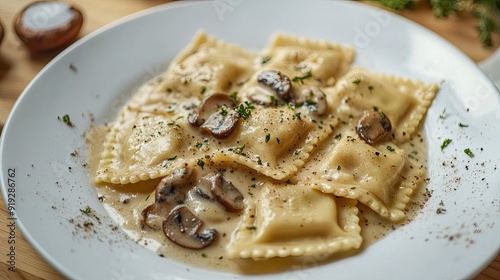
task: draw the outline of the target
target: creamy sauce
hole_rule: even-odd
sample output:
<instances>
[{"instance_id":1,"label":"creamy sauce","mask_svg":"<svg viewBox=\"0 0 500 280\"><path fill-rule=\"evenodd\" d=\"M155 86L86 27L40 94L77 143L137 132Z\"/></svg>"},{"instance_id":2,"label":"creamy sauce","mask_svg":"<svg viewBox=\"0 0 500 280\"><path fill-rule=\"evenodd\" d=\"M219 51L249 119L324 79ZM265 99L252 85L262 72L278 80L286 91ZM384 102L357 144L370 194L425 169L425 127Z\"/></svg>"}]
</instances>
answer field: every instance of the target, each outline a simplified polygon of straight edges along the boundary
<instances>
[{"instance_id":1,"label":"creamy sauce","mask_svg":"<svg viewBox=\"0 0 500 280\"><path fill-rule=\"evenodd\" d=\"M206 228L217 228L218 236L215 242L210 246L201 250L184 249L170 241L162 231L144 227L140 223L140 211L155 200L151 196L160 179L124 185L102 184L97 185L98 196L111 216L131 238L141 245L156 252L159 256L172 259L198 267L241 273L258 274L294 269L301 269L323 264L359 253L368 246L390 234L391 232L409 222L416 216L427 200L425 193L425 184L421 184L415 192L410 203L407 208L407 220L399 224L391 223L384 219L367 207L359 203L361 232L363 239L363 244L361 248L347 253L336 254L331 257L301 257L275 258L262 261L257 261L250 259L228 259L225 255L225 248L239 221L239 214L230 213L224 210L220 205L201 202L192 196L185 202L200 219L204 221ZM109 129L105 126L99 126L92 129L87 138L89 165L92 174L95 172L106 134ZM239 186L245 186L242 192L245 196L251 196L258 192L259 182L259 175L247 168L241 167L241 170L225 172L229 179ZM416 163L426 165L425 141L420 135L402 146L411 156Z\"/></svg>"}]
</instances>

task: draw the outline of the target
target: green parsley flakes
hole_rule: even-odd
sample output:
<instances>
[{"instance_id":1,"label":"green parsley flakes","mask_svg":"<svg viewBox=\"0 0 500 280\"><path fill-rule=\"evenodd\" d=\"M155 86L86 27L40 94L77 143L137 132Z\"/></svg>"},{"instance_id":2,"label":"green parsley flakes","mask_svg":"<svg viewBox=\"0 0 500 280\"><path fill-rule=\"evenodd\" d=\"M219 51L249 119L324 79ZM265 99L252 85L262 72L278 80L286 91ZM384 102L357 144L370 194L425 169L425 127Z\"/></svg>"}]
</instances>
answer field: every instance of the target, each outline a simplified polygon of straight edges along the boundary
<instances>
[{"instance_id":1,"label":"green parsley flakes","mask_svg":"<svg viewBox=\"0 0 500 280\"><path fill-rule=\"evenodd\" d=\"M74 125L71 121L69 116L70 115L66 114L63 116L61 117L63 118L59 117L57 118L60 120L61 120L67 125L71 127L75 126Z\"/></svg>"},{"instance_id":2,"label":"green parsley flakes","mask_svg":"<svg viewBox=\"0 0 500 280\"><path fill-rule=\"evenodd\" d=\"M442 150L448 146L452 141L451 139L445 139L442 144L441 146L441 150Z\"/></svg>"},{"instance_id":3,"label":"green parsley flakes","mask_svg":"<svg viewBox=\"0 0 500 280\"><path fill-rule=\"evenodd\" d=\"M245 147L245 145L238 147L237 147L232 151L237 154L242 154Z\"/></svg>"},{"instance_id":4,"label":"green parsley flakes","mask_svg":"<svg viewBox=\"0 0 500 280\"><path fill-rule=\"evenodd\" d=\"M245 101L244 104L241 104L234 109L237 111L241 118L245 119L244 120L248 119L251 115L251 110L255 109L251 102Z\"/></svg>"},{"instance_id":5,"label":"green parsley flakes","mask_svg":"<svg viewBox=\"0 0 500 280\"><path fill-rule=\"evenodd\" d=\"M310 78L313 76L311 70L307 71L306 73L302 73L302 76L296 76L291 80L296 83L299 83L303 84L304 83L303 80Z\"/></svg>"},{"instance_id":6,"label":"green parsley flakes","mask_svg":"<svg viewBox=\"0 0 500 280\"><path fill-rule=\"evenodd\" d=\"M89 215L91 213L91 209L88 205L85 209L80 209L80 212L85 213L83 214Z\"/></svg>"},{"instance_id":7,"label":"green parsley flakes","mask_svg":"<svg viewBox=\"0 0 500 280\"><path fill-rule=\"evenodd\" d=\"M471 158L475 157L474 156L473 152L468 148L467 147L464 151L465 155L466 154Z\"/></svg>"}]
</instances>

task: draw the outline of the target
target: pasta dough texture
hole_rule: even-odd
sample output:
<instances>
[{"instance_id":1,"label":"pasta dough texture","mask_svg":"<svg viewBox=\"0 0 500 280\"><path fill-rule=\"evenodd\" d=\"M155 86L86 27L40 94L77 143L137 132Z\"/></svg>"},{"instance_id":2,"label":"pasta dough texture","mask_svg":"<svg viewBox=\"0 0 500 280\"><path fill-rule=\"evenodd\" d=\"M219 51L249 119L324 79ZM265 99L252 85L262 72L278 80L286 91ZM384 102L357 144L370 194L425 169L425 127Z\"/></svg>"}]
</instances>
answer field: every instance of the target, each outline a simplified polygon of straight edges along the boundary
<instances>
[{"instance_id":1,"label":"pasta dough texture","mask_svg":"<svg viewBox=\"0 0 500 280\"><path fill-rule=\"evenodd\" d=\"M261 259L293 257L327 256L347 251L356 252L363 244L359 204L365 204L386 223L395 223L406 219L405 210L425 177L425 163L415 158L415 144L422 146L424 141L418 130L438 89L437 85L353 67L355 53L352 47L325 41L281 34L275 35L261 52L249 51L199 32L172 62L162 76L147 83L125 104L114 121L110 124L93 179L96 184L111 186L119 193L122 186L148 196L136 203L130 203L126 211L134 213L137 236L151 239L154 232L159 232L158 243L172 242L179 245L179 250L194 250L210 246L214 240L221 239L218 245L226 259ZM150 182L157 184L153 192L137 182Z\"/></svg>"}]
</instances>

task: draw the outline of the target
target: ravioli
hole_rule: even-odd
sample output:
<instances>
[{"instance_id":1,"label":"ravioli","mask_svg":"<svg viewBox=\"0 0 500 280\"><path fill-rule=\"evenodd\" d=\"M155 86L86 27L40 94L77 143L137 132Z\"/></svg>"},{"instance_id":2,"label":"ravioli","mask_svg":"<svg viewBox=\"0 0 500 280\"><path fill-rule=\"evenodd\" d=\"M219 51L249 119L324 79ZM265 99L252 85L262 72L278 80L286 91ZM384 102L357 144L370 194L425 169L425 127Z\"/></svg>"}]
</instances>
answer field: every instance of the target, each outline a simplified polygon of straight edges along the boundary
<instances>
[{"instance_id":1,"label":"ravioli","mask_svg":"<svg viewBox=\"0 0 500 280\"><path fill-rule=\"evenodd\" d=\"M233 44L229 44L225 42L206 35L204 32L199 32L192 41L171 63L164 75L156 91L161 92L172 92L186 97L195 96L199 97L206 93L223 92L230 92L235 88L239 86L246 81L253 72L252 66L254 62L256 55Z\"/></svg>"},{"instance_id":2,"label":"ravioli","mask_svg":"<svg viewBox=\"0 0 500 280\"><path fill-rule=\"evenodd\" d=\"M416 131L433 99L439 87L433 83L425 83L420 81L379 73L371 72L364 69L353 69L340 79L334 87L325 89L329 103L337 115L348 116L357 120L364 111L376 109L383 111L389 118L393 125L393 137L396 142L401 143L408 141Z\"/></svg>"},{"instance_id":3,"label":"ravioli","mask_svg":"<svg viewBox=\"0 0 500 280\"><path fill-rule=\"evenodd\" d=\"M326 193L332 193L336 196L355 199L369 207L383 217L395 222L399 222L405 218L404 210L414 190L423 179L423 171L420 166L413 166L407 157L406 152L393 143L385 142L373 146L368 144L356 137L347 135L341 138L339 142L327 153L325 160L313 168L317 169L321 179L313 184L313 188L320 190Z\"/></svg>"},{"instance_id":4,"label":"ravioli","mask_svg":"<svg viewBox=\"0 0 500 280\"><path fill-rule=\"evenodd\" d=\"M340 252L359 248L362 241L360 234L359 219L357 215L358 210L354 205L353 201L337 199L333 196L324 194L305 185L264 184L257 199L248 206L241 223L237 229L233 238L227 248L228 256L234 258L242 258L265 259L276 257L321 255L329 255Z\"/></svg>"},{"instance_id":5,"label":"ravioli","mask_svg":"<svg viewBox=\"0 0 500 280\"><path fill-rule=\"evenodd\" d=\"M320 123L316 120L305 116L300 116L298 112L287 108L267 108L253 111L251 116L248 120L244 121L235 133L235 136L226 141L219 151L214 154L214 161L231 161L249 167L275 179L284 179L295 173L306 161L311 151L332 133L336 119L326 119Z\"/></svg>"},{"instance_id":6,"label":"ravioli","mask_svg":"<svg viewBox=\"0 0 500 280\"><path fill-rule=\"evenodd\" d=\"M176 155L188 153L187 147L183 146L183 140L187 135L180 124L174 124L175 119L160 115L153 115L146 113L139 113L126 110L121 113L121 119L113 125L104 145L104 149L95 178L96 182L110 182L116 184L122 184L135 183L142 180L152 179L168 175L173 171L176 164L172 164L169 159Z\"/></svg>"}]
</instances>

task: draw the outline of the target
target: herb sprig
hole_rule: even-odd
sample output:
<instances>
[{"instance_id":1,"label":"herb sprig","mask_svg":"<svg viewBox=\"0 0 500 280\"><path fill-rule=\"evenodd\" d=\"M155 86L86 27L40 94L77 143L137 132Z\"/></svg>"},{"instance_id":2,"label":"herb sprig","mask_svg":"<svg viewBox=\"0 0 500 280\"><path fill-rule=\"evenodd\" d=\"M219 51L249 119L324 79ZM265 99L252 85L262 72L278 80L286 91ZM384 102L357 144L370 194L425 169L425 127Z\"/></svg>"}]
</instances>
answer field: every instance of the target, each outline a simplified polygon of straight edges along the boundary
<instances>
[{"instance_id":1,"label":"herb sprig","mask_svg":"<svg viewBox=\"0 0 500 280\"><path fill-rule=\"evenodd\" d=\"M492 34L500 32L500 5L498 1L494 0L429 0L429 2L436 18L445 18L458 13L471 13L476 19L477 24L476 27L480 41L484 47L493 47ZM394 10L401 10L410 9L420 0L376 0L384 6Z\"/></svg>"}]
</instances>

